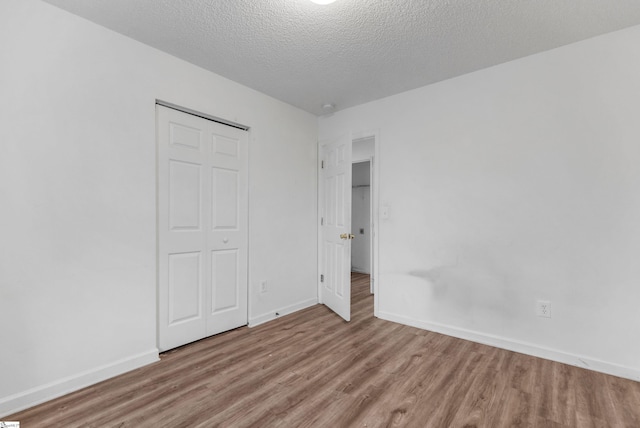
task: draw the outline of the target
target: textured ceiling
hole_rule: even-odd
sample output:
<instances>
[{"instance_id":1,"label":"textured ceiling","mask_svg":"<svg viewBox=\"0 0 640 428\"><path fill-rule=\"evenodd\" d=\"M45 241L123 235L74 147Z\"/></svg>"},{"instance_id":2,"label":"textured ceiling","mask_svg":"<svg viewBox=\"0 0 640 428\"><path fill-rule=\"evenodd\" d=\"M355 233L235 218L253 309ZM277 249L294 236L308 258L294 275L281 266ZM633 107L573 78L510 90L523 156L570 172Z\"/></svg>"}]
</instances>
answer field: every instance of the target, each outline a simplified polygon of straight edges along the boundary
<instances>
[{"instance_id":1,"label":"textured ceiling","mask_svg":"<svg viewBox=\"0 0 640 428\"><path fill-rule=\"evenodd\" d=\"M302 0L44 0L71 12L228 78L318 115L323 114L322 104L333 103L339 110L528 55L640 23L640 0L339 0L324 7Z\"/></svg>"}]
</instances>

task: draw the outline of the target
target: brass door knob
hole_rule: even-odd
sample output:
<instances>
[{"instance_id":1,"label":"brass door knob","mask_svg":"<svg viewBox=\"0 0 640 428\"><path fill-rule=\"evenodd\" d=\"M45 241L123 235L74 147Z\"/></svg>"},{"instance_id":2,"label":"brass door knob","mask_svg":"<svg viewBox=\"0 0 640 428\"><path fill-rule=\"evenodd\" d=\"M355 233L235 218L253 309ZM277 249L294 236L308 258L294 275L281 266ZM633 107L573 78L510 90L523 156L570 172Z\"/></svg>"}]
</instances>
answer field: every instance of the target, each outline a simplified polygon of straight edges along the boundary
<instances>
[{"instance_id":1,"label":"brass door knob","mask_svg":"<svg viewBox=\"0 0 640 428\"><path fill-rule=\"evenodd\" d=\"M340 238L345 240L348 239L349 239L349 235L346 233L344 233L340 235Z\"/></svg>"}]
</instances>

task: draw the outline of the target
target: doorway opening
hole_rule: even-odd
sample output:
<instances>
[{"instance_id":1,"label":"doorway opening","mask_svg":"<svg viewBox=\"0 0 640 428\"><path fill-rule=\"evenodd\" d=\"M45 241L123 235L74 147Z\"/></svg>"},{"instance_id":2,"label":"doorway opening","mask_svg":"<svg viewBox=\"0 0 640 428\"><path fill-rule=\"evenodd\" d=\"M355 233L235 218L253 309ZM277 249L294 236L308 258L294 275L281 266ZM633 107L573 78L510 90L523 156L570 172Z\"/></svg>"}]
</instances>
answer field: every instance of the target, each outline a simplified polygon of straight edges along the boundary
<instances>
[{"instance_id":1,"label":"doorway opening","mask_svg":"<svg viewBox=\"0 0 640 428\"><path fill-rule=\"evenodd\" d=\"M352 165L352 204L351 229L353 234L355 234L355 238L352 242L351 251L351 273L371 274L372 257L371 244L371 210L371 192L370 167L371 161L366 161L354 161Z\"/></svg>"},{"instance_id":2,"label":"doorway opening","mask_svg":"<svg viewBox=\"0 0 640 428\"><path fill-rule=\"evenodd\" d=\"M351 259L352 285L356 278L358 283L368 282L370 294L375 294L374 279L374 271L376 267L374 259L375 249L374 240L375 232L374 228L375 198L375 182L374 173L375 167L374 162L376 149L375 144L375 135L366 137L354 139L352 143L352 189L351 230L355 236L351 248Z\"/></svg>"},{"instance_id":3,"label":"doorway opening","mask_svg":"<svg viewBox=\"0 0 640 428\"><path fill-rule=\"evenodd\" d=\"M351 271L366 272L366 290L369 295L373 294L374 317L378 312L377 288L378 256L378 179L379 169L376 162L378 158L377 133L367 133L355 136L351 134L320 140L318 146L318 271L318 301L326 306L347 321L351 318ZM357 204L355 224L352 222L353 203ZM356 181L353 185L353 168L356 168ZM352 248L355 244L356 252L352 261Z\"/></svg>"}]
</instances>

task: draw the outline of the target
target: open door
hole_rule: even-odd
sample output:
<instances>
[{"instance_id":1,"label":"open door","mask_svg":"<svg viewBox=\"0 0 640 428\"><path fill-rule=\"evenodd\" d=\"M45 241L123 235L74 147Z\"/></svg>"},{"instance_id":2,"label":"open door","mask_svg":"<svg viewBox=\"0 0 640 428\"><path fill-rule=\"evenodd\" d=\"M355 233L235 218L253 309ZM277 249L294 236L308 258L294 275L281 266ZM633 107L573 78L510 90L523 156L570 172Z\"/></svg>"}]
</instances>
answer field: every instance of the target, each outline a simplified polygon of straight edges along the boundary
<instances>
[{"instance_id":1,"label":"open door","mask_svg":"<svg viewBox=\"0 0 640 428\"><path fill-rule=\"evenodd\" d=\"M350 321L350 309L351 287L350 281L351 259L351 239L355 238L351 231L351 197L352 169L351 160L352 154L351 137L347 135L337 139L321 141L319 145L320 164L319 191L320 223L320 246L319 250L320 268L319 300L347 321Z\"/></svg>"}]
</instances>

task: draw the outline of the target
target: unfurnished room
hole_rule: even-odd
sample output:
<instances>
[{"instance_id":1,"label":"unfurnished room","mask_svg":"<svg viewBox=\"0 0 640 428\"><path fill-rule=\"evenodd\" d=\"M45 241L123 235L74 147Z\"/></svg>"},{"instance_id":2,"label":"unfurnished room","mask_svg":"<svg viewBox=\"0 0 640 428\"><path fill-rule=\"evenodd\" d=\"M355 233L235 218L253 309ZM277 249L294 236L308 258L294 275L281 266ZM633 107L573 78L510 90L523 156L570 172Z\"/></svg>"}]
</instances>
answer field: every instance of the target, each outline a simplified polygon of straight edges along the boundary
<instances>
[{"instance_id":1,"label":"unfurnished room","mask_svg":"<svg viewBox=\"0 0 640 428\"><path fill-rule=\"evenodd\" d=\"M50 427L640 427L640 2L636 0L422 0L1 0L0 15L0 427Z\"/></svg>"}]
</instances>

